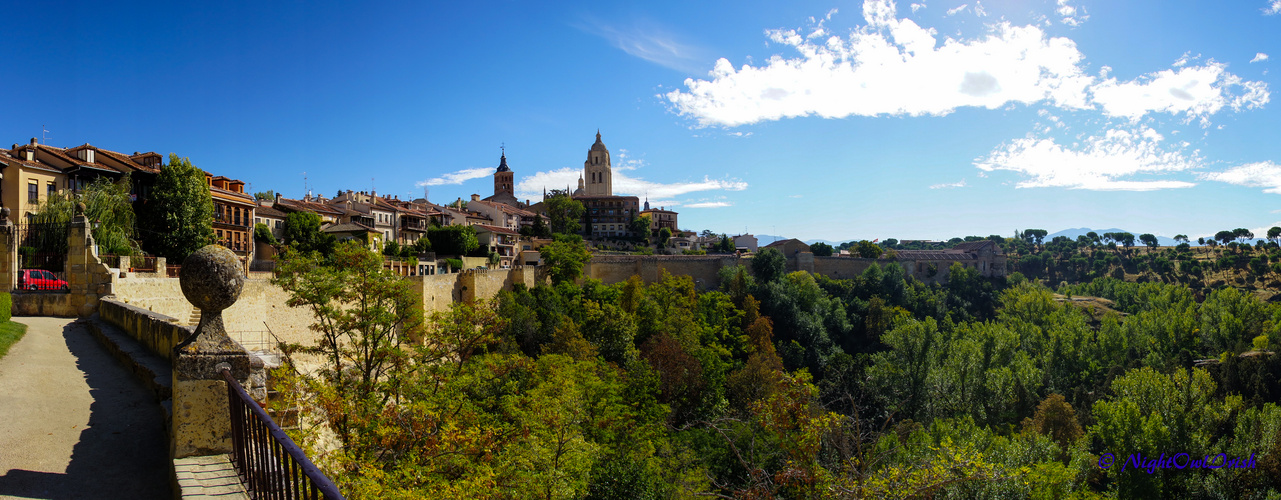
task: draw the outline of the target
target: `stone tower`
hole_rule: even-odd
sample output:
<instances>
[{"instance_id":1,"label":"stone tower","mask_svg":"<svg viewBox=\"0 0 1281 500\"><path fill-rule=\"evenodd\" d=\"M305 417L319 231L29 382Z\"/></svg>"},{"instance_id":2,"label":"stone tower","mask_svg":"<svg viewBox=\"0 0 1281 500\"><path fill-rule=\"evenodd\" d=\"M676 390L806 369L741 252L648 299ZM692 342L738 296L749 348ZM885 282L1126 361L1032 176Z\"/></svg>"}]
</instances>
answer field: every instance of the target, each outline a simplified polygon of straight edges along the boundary
<instances>
[{"instance_id":1,"label":"stone tower","mask_svg":"<svg viewBox=\"0 0 1281 500\"><path fill-rule=\"evenodd\" d=\"M595 142L591 147L588 154L588 158L584 165L584 171L586 183L585 194L591 196L612 196L612 172L609 151L603 143L598 129Z\"/></svg>"},{"instance_id":2,"label":"stone tower","mask_svg":"<svg viewBox=\"0 0 1281 500\"><path fill-rule=\"evenodd\" d=\"M494 174L494 197L496 198L502 195L506 195L514 198L514 174L508 166L506 161L504 149L500 160L500 164Z\"/></svg>"}]
</instances>

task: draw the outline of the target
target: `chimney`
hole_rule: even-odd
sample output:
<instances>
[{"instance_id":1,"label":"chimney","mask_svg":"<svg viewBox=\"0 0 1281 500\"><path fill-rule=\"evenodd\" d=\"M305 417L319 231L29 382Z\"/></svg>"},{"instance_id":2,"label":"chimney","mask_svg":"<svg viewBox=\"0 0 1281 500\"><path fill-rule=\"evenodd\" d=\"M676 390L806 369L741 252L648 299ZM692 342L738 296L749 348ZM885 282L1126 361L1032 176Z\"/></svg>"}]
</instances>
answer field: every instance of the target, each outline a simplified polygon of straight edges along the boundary
<instances>
[{"instance_id":1,"label":"chimney","mask_svg":"<svg viewBox=\"0 0 1281 500\"><path fill-rule=\"evenodd\" d=\"M471 196L471 200L474 201L479 201L480 199L479 195L477 194L472 194Z\"/></svg>"},{"instance_id":2,"label":"chimney","mask_svg":"<svg viewBox=\"0 0 1281 500\"><path fill-rule=\"evenodd\" d=\"M279 203L279 202L281 198L281 194L279 193L275 193L275 202L273 203Z\"/></svg>"}]
</instances>

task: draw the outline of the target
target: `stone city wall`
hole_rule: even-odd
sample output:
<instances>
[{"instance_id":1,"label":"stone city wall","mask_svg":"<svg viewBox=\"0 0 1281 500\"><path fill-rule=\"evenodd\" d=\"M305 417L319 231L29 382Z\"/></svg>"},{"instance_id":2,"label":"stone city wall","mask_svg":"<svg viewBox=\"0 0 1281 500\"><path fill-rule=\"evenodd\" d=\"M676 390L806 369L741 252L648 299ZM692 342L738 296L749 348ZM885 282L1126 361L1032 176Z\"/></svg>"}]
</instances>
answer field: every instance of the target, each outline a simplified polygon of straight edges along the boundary
<instances>
[{"instance_id":1,"label":"stone city wall","mask_svg":"<svg viewBox=\"0 0 1281 500\"><path fill-rule=\"evenodd\" d=\"M287 306L289 296L284 290L265 279L247 279L238 301L222 313L229 335L247 348L252 349L263 343L273 345L277 340L292 343L313 344L316 334L309 328L316 320L309 308ZM511 289L513 284L520 283L532 288L534 284L535 268L518 267L507 270L472 270L461 273L404 277L421 300L424 313L447 311L453 302L461 300L491 299L502 289ZM114 286L115 296L122 303L174 318L181 324L193 324L198 318L194 307L183 297L178 278L127 277L117 279Z\"/></svg>"},{"instance_id":2,"label":"stone city wall","mask_svg":"<svg viewBox=\"0 0 1281 500\"><path fill-rule=\"evenodd\" d=\"M750 265L750 259L741 259L731 255L684 256L640 256L623 255L619 256L595 256L586 264L583 272L585 276L610 284L625 281L638 274L645 282L655 282L660 279L663 271L675 275L687 275L692 277L700 289L713 289L719 287L719 269L737 264Z\"/></svg>"}]
</instances>

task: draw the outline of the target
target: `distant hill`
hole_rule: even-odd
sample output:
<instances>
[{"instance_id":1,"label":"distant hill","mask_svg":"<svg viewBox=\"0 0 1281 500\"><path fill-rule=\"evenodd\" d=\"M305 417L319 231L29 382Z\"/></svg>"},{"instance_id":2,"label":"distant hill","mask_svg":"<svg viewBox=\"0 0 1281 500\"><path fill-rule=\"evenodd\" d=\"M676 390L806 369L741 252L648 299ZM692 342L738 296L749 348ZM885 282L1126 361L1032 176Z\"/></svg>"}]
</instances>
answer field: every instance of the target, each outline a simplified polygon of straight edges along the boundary
<instances>
[{"instance_id":1,"label":"distant hill","mask_svg":"<svg viewBox=\"0 0 1281 500\"><path fill-rule=\"evenodd\" d=\"M1048 242L1059 236L1065 236L1073 240L1092 231L1099 235L1111 232L1113 233L1126 232L1136 235L1136 245L1141 245L1137 238L1143 232L1129 231L1115 228L1107 229L1075 228L1071 228L1052 233L1046 236L1044 241ZM1173 238L1157 235L1157 241L1160 246L1176 246L1178 243ZM1195 246L1195 241L1190 242Z\"/></svg>"}]
</instances>

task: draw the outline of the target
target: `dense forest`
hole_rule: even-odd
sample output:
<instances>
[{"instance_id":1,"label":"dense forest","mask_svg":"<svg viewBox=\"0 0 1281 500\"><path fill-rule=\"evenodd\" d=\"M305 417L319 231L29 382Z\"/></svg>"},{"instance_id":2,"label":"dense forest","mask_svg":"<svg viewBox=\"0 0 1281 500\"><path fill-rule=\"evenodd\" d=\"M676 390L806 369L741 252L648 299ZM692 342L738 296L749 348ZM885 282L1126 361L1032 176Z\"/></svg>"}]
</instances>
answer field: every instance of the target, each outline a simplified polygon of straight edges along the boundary
<instances>
[{"instance_id":1,"label":"dense forest","mask_svg":"<svg viewBox=\"0 0 1281 500\"><path fill-rule=\"evenodd\" d=\"M354 245L341 245L331 257L286 255L277 282L293 295L292 306L314 308L322 341L316 346L291 346L291 356L319 359L324 368L309 374L278 371L276 409L304 408L293 433L350 498L549 498L628 499L693 498L1047 498L1130 497L1264 498L1281 496L1281 361L1270 349L1281 340L1281 307L1240 288L1193 281L1179 255L1084 245L1067 252L1065 243L1031 241L1023 249L1009 247L1018 270L1007 278L987 278L955 265L946 284L929 285L912 279L890 260L849 281L787 270L777 251L760 252L748 267L723 268L720 290L698 291L689 277L667 275L648 285L637 278L609 286L560 271L548 285L506 291L490 302L460 304L425 319L407 305L416 299L403 283L382 271L380 259ZM1180 263L1167 275L1136 266L1161 258Z\"/></svg>"}]
</instances>

